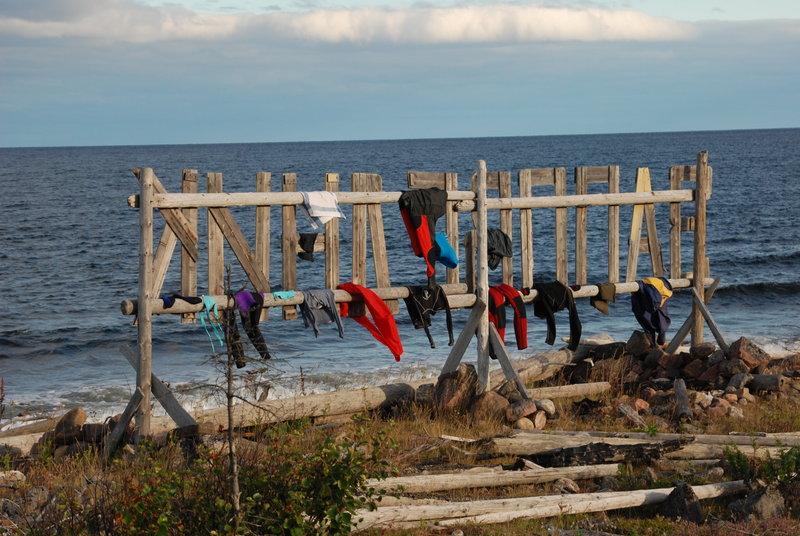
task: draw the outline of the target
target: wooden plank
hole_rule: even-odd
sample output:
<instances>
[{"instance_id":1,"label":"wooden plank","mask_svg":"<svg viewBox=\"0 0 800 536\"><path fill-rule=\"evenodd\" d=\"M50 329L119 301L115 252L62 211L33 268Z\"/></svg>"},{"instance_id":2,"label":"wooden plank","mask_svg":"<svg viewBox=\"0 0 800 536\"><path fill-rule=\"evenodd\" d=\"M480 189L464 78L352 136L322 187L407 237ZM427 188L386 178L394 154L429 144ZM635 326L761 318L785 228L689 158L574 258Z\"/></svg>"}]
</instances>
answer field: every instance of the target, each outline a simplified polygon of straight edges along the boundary
<instances>
[{"instance_id":1,"label":"wooden plank","mask_svg":"<svg viewBox=\"0 0 800 536\"><path fill-rule=\"evenodd\" d=\"M655 206L651 204L644 207L644 217L647 230L648 250L651 260L651 264L652 274L657 277L665 277L665 271L661 249L657 228L655 214Z\"/></svg>"},{"instance_id":2,"label":"wooden plank","mask_svg":"<svg viewBox=\"0 0 800 536\"><path fill-rule=\"evenodd\" d=\"M222 231L213 218L209 216L208 221L208 294L215 295L220 295L224 294L224 237ZM207 173L207 189L209 193L222 193L222 173Z\"/></svg>"},{"instance_id":3,"label":"wooden plank","mask_svg":"<svg viewBox=\"0 0 800 536\"><path fill-rule=\"evenodd\" d=\"M131 419L135 413L139 413L139 409L143 404L144 395L141 389L137 387L128 403L119 420L115 425L114 429L108 436L104 445L103 457L108 460L113 454L118 444L126 430ZM138 434L141 439L141 431L139 428Z\"/></svg>"},{"instance_id":4,"label":"wooden plank","mask_svg":"<svg viewBox=\"0 0 800 536\"><path fill-rule=\"evenodd\" d=\"M696 174L695 207L695 225L693 251L693 287L697 292L698 296L704 291L704 280L707 274L706 243L706 204L709 185L708 151L702 151L697 155ZM703 316L697 303L693 303L694 323L691 334L692 345L703 343Z\"/></svg>"},{"instance_id":5,"label":"wooden plank","mask_svg":"<svg viewBox=\"0 0 800 536\"><path fill-rule=\"evenodd\" d=\"M473 294L475 293L476 281L476 271L475 267L476 261L476 251L475 247L476 239L476 232L474 229L467 232L465 238L465 280L467 285L468 293Z\"/></svg>"},{"instance_id":6,"label":"wooden plank","mask_svg":"<svg viewBox=\"0 0 800 536\"><path fill-rule=\"evenodd\" d=\"M521 209L519 212L519 224L521 253L521 279L523 288L529 288L533 286L534 282L534 240L533 213L532 209ZM518 185L520 197L527 197L531 196L532 184L532 169L523 169L518 172Z\"/></svg>"},{"instance_id":7,"label":"wooden plank","mask_svg":"<svg viewBox=\"0 0 800 536\"><path fill-rule=\"evenodd\" d=\"M458 213L455 209L457 201L448 201L446 204L445 225L447 238L456 255L456 258L460 258L459 253L460 248L459 241L459 230ZM444 173L445 190L449 192L458 190L458 173ZM460 283L460 265L455 268L446 268L446 282L449 284L456 284Z\"/></svg>"},{"instance_id":8,"label":"wooden plank","mask_svg":"<svg viewBox=\"0 0 800 536\"><path fill-rule=\"evenodd\" d=\"M489 343L495 354L506 379L514 382L520 394L526 399L530 399L525 387L512 365L506 348L494 324L489 323Z\"/></svg>"},{"instance_id":9,"label":"wooden plank","mask_svg":"<svg viewBox=\"0 0 800 536\"><path fill-rule=\"evenodd\" d=\"M694 324L694 311L692 311L682 325L678 330L664 351L669 354L675 353L675 352L689 334ZM716 278L713 282L704 292L704 300L707 305L713 297L715 291L720 282L720 278Z\"/></svg>"},{"instance_id":10,"label":"wooden plank","mask_svg":"<svg viewBox=\"0 0 800 536\"><path fill-rule=\"evenodd\" d=\"M373 259L376 281L377 288L386 288L391 287L386 247L386 242L383 221L381 205L374 203L367 205L368 217L372 247ZM365 185L368 191L377 192L382 191L382 177L377 174L364 174ZM399 313L399 305L397 300L390 300L385 302L393 314Z\"/></svg>"},{"instance_id":11,"label":"wooden plank","mask_svg":"<svg viewBox=\"0 0 800 536\"><path fill-rule=\"evenodd\" d=\"M489 287L488 280L488 253L487 249L488 237L486 200L487 194L486 182L487 173L485 161L479 160L478 165L476 200L476 226L477 236L476 245L477 251L475 299L487 304L489 297L488 292ZM482 313L477 332L477 360L478 392L482 392L488 388L489 368L488 336L489 332L488 309Z\"/></svg>"},{"instance_id":12,"label":"wooden plank","mask_svg":"<svg viewBox=\"0 0 800 536\"><path fill-rule=\"evenodd\" d=\"M270 262L271 248L270 244L271 232L271 206L256 206L255 237L255 256L258 269L263 276L267 284L267 289L262 292L271 292L271 286L269 285L270 271ZM261 193L271 191L271 172L257 172L256 177L256 190ZM268 321L269 317L269 308L263 308L260 317L259 321Z\"/></svg>"},{"instance_id":13,"label":"wooden plank","mask_svg":"<svg viewBox=\"0 0 800 536\"><path fill-rule=\"evenodd\" d=\"M568 260L567 245L568 235L567 208L556 208L555 222L556 226L555 232L556 238L556 279L569 286L568 267ZM566 168L555 168L555 196L566 196Z\"/></svg>"},{"instance_id":14,"label":"wooden plank","mask_svg":"<svg viewBox=\"0 0 800 536\"><path fill-rule=\"evenodd\" d=\"M339 244L339 218L333 218L325 224L325 286L330 289L335 289L340 283ZM335 173L326 173L325 178L325 190L329 192L339 192L339 175Z\"/></svg>"},{"instance_id":15,"label":"wooden plank","mask_svg":"<svg viewBox=\"0 0 800 536\"><path fill-rule=\"evenodd\" d=\"M249 279L257 291L262 292L270 292L269 282L265 277L257 262L255 253L248 243L245 237L230 211L227 207L210 207L208 210L213 219L222 231L224 236Z\"/></svg>"},{"instance_id":16,"label":"wooden plank","mask_svg":"<svg viewBox=\"0 0 800 536\"><path fill-rule=\"evenodd\" d=\"M186 248L181 248L181 294L185 296L196 296L198 275L197 270L197 260L192 258L189 254ZM198 190L198 170L188 169L183 170L182 185L181 189L182 193L195 194ZM198 208L186 208L181 210L195 236L197 236L198 214ZM194 323L196 320L196 313L181 314L181 323Z\"/></svg>"},{"instance_id":17,"label":"wooden plank","mask_svg":"<svg viewBox=\"0 0 800 536\"><path fill-rule=\"evenodd\" d=\"M407 173L407 184L409 189L422 189L436 187L444 190L448 190L452 189L447 186L446 174L439 172L409 171Z\"/></svg>"},{"instance_id":18,"label":"wooden plank","mask_svg":"<svg viewBox=\"0 0 800 536\"><path fill-rule=\"evenodd\" d=\"M177 237L170 226L165 225L154 256L153 267L152 289L151 292L153 296L158 296L161 292L174 251L178 241Z\"/></svg>"},{"instance_id":19,"label":"wooden plank","mask_svg":"<svg viewBox=\"0 0 800 536\"><path fill-rule=\"evenodd\" d=\"M177 426L181 427L193 425L197 424L195 420L180 404L174 397L171 391L155 374L151 373L151 392L169 415L175 422ZM119 347L121 352L135 370L138 370L136 353L127 345L123 345Z\"/></svg>"},{"instance_id":20,"label":"wooden plank","mask_svg":"<svg viewBox=\"0 0 800 536\"><path fill-rule=\"evenodd\" d=\"M473 306L464 328L462 329L449 353L441 372L443 374L455 371L461 362L462 358L478 328L482 317L486 309L486 303L478 299Z\"/></svg>"},{"instance_id":21,"label":"wooden plank","mask_svg":"<svg viewBox=\"0 0 800 536\"><path fill-rule=\"evenodd\" d=\"M640 245L644 212L645 205L636 204L633 208L628 245L628 256L626 266L626 282L636 281L638 270L638 260L640 252ZM636 193L647 192L652 191L650 179L649 168L643 167L637 168L636 185Z\"/></svg>"},{"instance_id":22,"label":"wooden plank","mask_svg":"<svg viewBox=\"0 0 800 536\"><path fill-rule=\"evenodd\" d=\"M504 198L512 198L511 173L507 171L498 172L498 181L499 197ZM508 209L502 209L500 212L500 230L507 235L513 245L513 211ZM514 273L514 258L513 257L503 257L501 261L502 271L502 282L513 287Z\"/></svg>"},{"instance_id":23,"label":"wooden plank","mask_svg":"<svg viewBox=\"0 0 800 536\"><path fill-rule=\"evenodd\" d=\"M160 213L164 218L166 223L176 235L189 255L196 261L199 256L197 230L193 230L191 224L180 210L164 208L159 208ZM154 173L153 175L154 183L154 197L168 193L166 189ZM132 171L139 181L141 179L141 170L135 167ZM173 195L181 196L184 194L174 194Z\"/></svg>"},{"instance_id":24,"label":"wooden plank","mask_svg":"<svg viewBox=\"0 0 800 536\"><path fill-rule=\"evenodd\" d=\"M683 273L681 265L681 227L682 223L680 203L670 203L670 278L678 278L682 277ZM675 190L681 189L682 175L680 166L671 166L669 169L669 177L670 189Z\"/></svg>"},{"instance_id":25,"label":"wooden plank","mask_svg":"<svg viewBox=\"0 0 800 536\"><path fill-rule=\"evenodd\" d=\"M698 309L709 326L709 327L712 332L719 347L727 354L729 347L724 338L718 326L714 320L709 310L698 293L696 288L692 288L693 303Z\"/></svg>"},{"instance_id":26,"label":"wooden plank","mask_svg":"<svg viewBox=\"0 0 800 536\"><path fill-rule=\"evenodd\" d=\"M296 242L297 238L296 225L296 207L292 205L284 205L282 209L282 233L281 237L282 249L282 290L295 290L297 286L296 257ZM285 173L282 178L282 192L295 192L297 179L295 173ZM295 320L297 316L297 311L294 305L283 306L283 320Z\"/></svg>"},{"instance_id":27,"label":"wooden plank","mask_svg":"<svg viewBox=\"0 0 800 536\"><path fill-rule=\"evenodd\" d=\"M367 254L367 229L368 213L366 204L353 204L352 238L352 282L359 285L367 286L367 272L366 268ZM356 192L362 192L367 191L367 185L364 173L353 173L351 176L351 191Z\"/></svg>"},{"instance_id":28,"label":"wooden plank","mask_svg":"<svg viewBox=\"0 0 800 536\"><path fill-rule=\"evenodd\" d=\"M619 282L620 233L619 226L619 206L609 205L608 208L608 282ZM619 166L609 166L608 189L610 195L619 194L620 182L620 171Z\"/></svg>"},{"instance_id":29,"label":"wooden plank","mask_svg":"<svg viewBox=\"0 0 800 536\"><path fill-rule=\"evenodd\" d=\"M150 395L151 387L150 380L152 372L152 300L156 297L152 294L153 262L153 216L154 212L152 197L154 193L154 180L155 176L151 168L145 168L142 172L139 215L140 235L139 255L138 324L137 338L138 350L137 390L141 390L142 396L141 405L137 404L131 412L136 411L136 420L138 433L137 438L148 434L150 429Z\"/></svg>"},{"instance_id":30,"label":"wooden plank","mask_svg":"<svg viewBox=\"0 0 800 536\"><path fill-rule=\"evenodd\" d=\"M583 286L587 281L587 206L576 207L575 216L575 283ZM576 195L584 195L588 194L588 184L589 168L585 167L576 167L574 173L575 173Z\"/></svg>"},{"instance_id":31,"label":"wooden plank","mask_svg":"<svg viewBox=\"0 0 800 536\"><path fill-rule=\"evenodd\" d=\"M352 248L352 270L351 281L357 285L367 286L367 230L368 212L366 203L353 204L352 213L352 236L351 240ZM351 192L367 192L367 185L363 174L354 172L351 176ZM366 309L361 302L356 302L351 305L351 316L356 316L366 314Z\"/></svg>"}]
</instances>

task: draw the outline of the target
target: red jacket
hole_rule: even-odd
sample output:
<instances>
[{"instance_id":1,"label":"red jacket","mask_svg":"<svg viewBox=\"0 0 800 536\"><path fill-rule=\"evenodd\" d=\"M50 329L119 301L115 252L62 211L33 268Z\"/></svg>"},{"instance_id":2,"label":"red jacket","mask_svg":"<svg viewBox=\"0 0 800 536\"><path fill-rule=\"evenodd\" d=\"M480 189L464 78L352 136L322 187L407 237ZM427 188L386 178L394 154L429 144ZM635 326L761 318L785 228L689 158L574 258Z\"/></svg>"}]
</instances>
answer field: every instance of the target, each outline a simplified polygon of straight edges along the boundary
<instances>
[{"instance_id":1,"label":"red jacket","mask_svg":"<svg viewBox=\"0 0 800 536\"><path fill-rule=\"evenodd\" d=\"M351 282L339 284L338 289L345 290L353 296L361 296L375 323L364 315L351 317L363 326L380 342L389 348L398 362L403 352L403 348L394 318L386 303L372 291L366 288ZM346 301L339 304L341 317L348 317L349 305Z\"/></svg>"},{"instance_id":2,"label":"red jacket","mask_svg":"<svg viewBox=\"0 0 800 536\"><path fill-rule=\"evenodd\" d=\"M505 305L509 305L513 308L514 315L513 319L517 348L521 350L527 348L527 323L526 310L519 291L508 285L504 284L489 287L489 320L495 325L502 340L505 342L505 326L506 322L505 309Z\"/></svg>"}]
</instances>

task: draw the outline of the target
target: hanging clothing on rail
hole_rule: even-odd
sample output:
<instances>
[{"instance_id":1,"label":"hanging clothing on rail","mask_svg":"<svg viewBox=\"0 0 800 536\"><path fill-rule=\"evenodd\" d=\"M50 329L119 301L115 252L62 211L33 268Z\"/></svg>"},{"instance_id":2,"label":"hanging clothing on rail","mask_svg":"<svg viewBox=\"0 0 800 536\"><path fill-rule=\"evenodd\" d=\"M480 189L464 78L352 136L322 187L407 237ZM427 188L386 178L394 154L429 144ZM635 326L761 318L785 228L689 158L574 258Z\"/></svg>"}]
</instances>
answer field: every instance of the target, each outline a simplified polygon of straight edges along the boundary
<instances>
[{"instance_id":1,"label":"hanging clothing on rail","mask_svg":"<svg viewBox=\"0 0 800 536\"><path fill-rule=\"evenodd\" d=\"M305 327L312 327L315 333L315 337L319 337L319 326L321 325L335 322L337 325L339 337L344 339L344 334L343 325L336 305L333 291L329 289L319 289L317 290L302 291L304 301L300 304L300 308Z\"/></svg>"},{"instance_id":2,"label":"hanging clothing on rail","mask_svg":"<svg viewBox=\"0 0 800 536\"><path fill-rule=\"evenodd\" d=\"M519 291L508 285L504 284L489 287L488 313L490 322L495 325L502 341L505 342L506 317L505 307L507 305L511 307L513 311L513 323L517 348L521 350L527 348L527 334L528 330L527 323L527 315L524 302ZM493 353L489 353L494 357Z\"/></svg>"},{"instance_id":3,"label":"hanging clothing on rail","mask_svg":"<svg viewBox=\"0 0 800 536\"><path fill-rule=\"evenodd\" d=\"M435 238L435 243L438 245L439 249L438 255L436 260L447 267L452 269L457 267L459 262L457 254L449 242L445 233L436 233Z\"/></svg>"},{"instance_id":4,"label":"hanging clothing on rail","mask_svg":"<svg viewBox=\"0 0 800 536\"><path fill-rule=\"evenodd\" d=\"M300 207L303 213L309 221L313 229L317 229L329 221L334 218L341 218L346 219L339 206L336 194L332 192L322 191L314 191L310 192L301 192L304 202Z\"/></svg>"},{"instance_id":5,"label":"hanging clothing on rail","mask_svg":"<svg viewBox=\"0 0 800 536\"><path fill-rule=\"evenodd\" d=\"M556 329L554 313L565 309L569 310L570 337L567 349L574 351L579 346L582 328L571 289L559 281L554 281L549 283L541 283L534 286L537 294L533 301L534 307L534 313L536 317L545 319L547 323L547 332L546 343L550 345L554 343L556 335Z\"/></svg>"},{"instance_id":6,"label":"hanging clothing on rail","mask_svg":"<svg viewBox=\"0 0 800 536\"><path fill-rule=\"evenodd\" d=\"M430 286L408 286L409 296L404 298L405 304L415 329L423 328L430 343L431 348L436 348L435 343L430 333L429 328L431 324L431 316L440 310L444 310L446 314L446 322L448 331L450 347L454 344L453 331L451 312L446 294L440 285L434 285Z\"/></svg>"},{"instance_id":7,"label":"hanging clothing on rail","mask_svg":"<svg viewBox=\"0 0 800 536\"><path fill-rule=\"evenodd\" d=\"M300 259L312 262L314 262L314 247L318 234L319 233L299 233L298 244L302 250L302 251L297 254Z\"/></svg>"},{"instance_id":8,"label":"hanging clothing on rail","mask_svg":"<svg viewBox=\"0 0 800 536\"><path fill-rule=\"evenodd\" d=\"M386 304L373 291L351 282L340 284L337 288L344 290L354 296L360 296L372 316L372 321L366 315L351 317L368 330L374 338L389 348L396 361L400 361L400 357L404 351L394 317ZM348 316L349 308L348 302L341 302L340 307L340 314L343 318Z\"/></svg>"},{"instance_id":9,"label":"hanging clothing on rail","mask_svg":"<svg viewBox=\"0 0 800 536\"><path fill-rule=\"evenodd\" d=\"M488 229L487 234L487 243L488 263L489 269L494 270L499 264L502 257L511 257L513 254L512 244L510 238L504 232L499 229Z\"/></svg>"},{"instance_id":10,"label":"hanging clothing on rail","mask_svg":"<svg viewBox=\"0 0 800 536\"><path fill-rule=\"evenodd\" d=\"M242 324L249 339L262 359L266 360L271 358L267 345L258 326L260 319L260 314L263 307L263 297L261 293L242 290L234 295L234 299L236 306L239 311ZM238 336L238 331L234 320L233 324L229 321L228 325L232 332ZM243 359L241 365L237 362L238 367L244 366Z\"/></svg>"},{"instance_id":11,"label":"hanging clothing on rail","mask_svg":"<svg viewBox=\"0 0 800 536\"><path fill-rule=\"evenodd\" d=\"M667 299L672 296L672 287L667 278L650 277L637 282L639 287L637 291L631 294L631 304L634 315L652 344L655 346L664 344L666 332L672 322L667 306Z\"/></svg>"},{"instance_id":12,"label":"hanging clothing on rail","mask_svg":"<svg viewBox=\"0 0 800 536\"><path fill-rule=\"evenodd\" d=\"M211 335L212 331L220 346L225 345L220 326L221 319L219 315L217 303L212 296L203 295L201 298L203 304L203 308L198 315L211 344L212 353L217 353L214 345L214 341ZM211 327L211 332L209 332L209 324Z\"/></svg>"},{"instance_id":13,"label":"hanging clothing on rail","mask_svg":"<svg viewBox=\"0 0 800 536\"><path fill-rule=\"evenodd\" d=\"M435 223L445 212L447 197L447 192L438 188L433 188L405 191L401 195L399 201L400 211L415 255L424 259L426 263L426 275L430 278L435 277L435 262L440 254L440 248L435 239Z\"/></svg>"},{"instance_id":14,"label":"hanging clothing on rail","mask_svg":"<svg viewBox=\"0 0 800 536\"><path fill-rule=\"evenodd\" d=\"M590 304L605 315L609 315L609 302L615 302L616 296L616 285L613 283L598 283L598 294L590 298Z\"/></svg>"},{"instance_id":15,"label":"hanging clothing on rail","mask_svg":"<svg viewBox=\"0 0 800 536\"><path fill-rule=\"evenodd\" d=\"M200 297L194 296L184 296L176 294L172 294L166 295L159 296L163 303L163 308L168 309L174 305L175 301L179 299L193 305L201 304L204 300Z\"/></svg>"}]
</instances>

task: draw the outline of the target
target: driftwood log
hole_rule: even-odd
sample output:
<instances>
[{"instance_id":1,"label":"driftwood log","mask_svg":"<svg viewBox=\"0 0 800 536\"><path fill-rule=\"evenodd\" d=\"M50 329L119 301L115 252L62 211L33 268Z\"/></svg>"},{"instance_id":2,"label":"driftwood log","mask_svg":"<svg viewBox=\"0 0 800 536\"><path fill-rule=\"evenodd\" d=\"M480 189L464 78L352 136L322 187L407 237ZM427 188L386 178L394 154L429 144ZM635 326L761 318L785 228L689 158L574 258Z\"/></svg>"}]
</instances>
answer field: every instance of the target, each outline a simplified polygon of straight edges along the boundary
<instances>
[{"instance_id":1,"label":"driftwood log","mask_svg":"<svg viewBox=\"0 0 800 536\"><path fill-rule=\"evenodd\" d=\"M404 493L423 493L459 489L481 487L494 487L540 483L553 481L562 478L568 478L573 480L597 478L616 475L619 468L617 464L596 465L556 468L547 468L518 471L509 471L494 469L483 471L465 471L457 473L452 473L429 475L418 475L369 481L368 486L380 486L387 490L402 485Z\"/></svg>"},{"instance_id":2,"label":"driftwood log","mask_svg":"<svg viewBox=\"0 0 800 536\"><path fill-rule=\"evenodd\" d=\"M689 394L683 379L676 379L673 384L676 406L676 418L679 420L691 421L694 415L693 409L689 400Z\"/></svg>"},{"instance_id":3,"label":"driftwood log","mask_svg":"<svg viewBox=\"0 0 800 536\"><path fill-rule=\"evenodd\" d=\"M381 526L391 526L397 528L413 528L426 521L436 521L436 525L445 526L473 523L500 523L522 518L538 518L633 507L656 504L665 501L674 488L661 489L530 497L462 502L415 506L411 505L379 507L374 511L358 510L354 516L361 519L357 525L358 530ZM693 486L692 489L699 499L715 498L746 491L746 486L741 480L701 486Z\"/></svg>"},{"instance_id":4,"label":"driftwood log","mask_svg":"<svg viewBox=\"0 0 800 536\"><path fill-rule=\"evenodd\" d=\"M692 436L680 436L669 439L659 439L648 437L593 437L588 434L582 435L561 435L557 433L544 433L533 431L515 430L509 433L480 440L477 444L481 458L486 459L502 456L520 456L533 460L535 455L561 449L584 449L594 443L603 443L613 446L645 445L670 441L676 441L685 443L679 449L663 453L668 459L721 459L724 455L726 443L708 444L699 444L693 441ZM747 456L779 455L781 450L787 447L753 445L752 440L750 444L744 443L736 445L738 449ZM661 434L661 438L667 435Z\"/></svg>"},{"instance_id":5,"label":"driftwood log","mask_svg":"<svg viewBox=\"0 0 800 536\"><path fill-rule=\"evenodd\" d=\"M537 464L547 467L562 467L614 462L648 462L663 457L668 453L678 450L692 440L686 439L678 439L659 442L624 445L613 445L603 442L594 442L574 447L565 447L530 455L524 455L523 457Z\"/></svg>"}]
</instances>

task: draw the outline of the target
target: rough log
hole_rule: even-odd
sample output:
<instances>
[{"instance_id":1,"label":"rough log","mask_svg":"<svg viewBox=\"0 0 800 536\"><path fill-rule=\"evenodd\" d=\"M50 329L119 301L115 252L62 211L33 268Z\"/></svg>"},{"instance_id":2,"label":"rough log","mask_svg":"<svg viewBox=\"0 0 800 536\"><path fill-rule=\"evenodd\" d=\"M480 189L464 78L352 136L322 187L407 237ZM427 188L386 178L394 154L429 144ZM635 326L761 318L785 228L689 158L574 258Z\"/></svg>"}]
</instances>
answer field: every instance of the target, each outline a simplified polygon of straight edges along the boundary
<instances>
[{"instance_id":1,"label":"rough log","mask_svg":"<svg viewBox=\"0 0 800 536\"><path fill-rule=\"evenodd\" d=\"M757 374L752 376L754 377L747 385L752 393L756 393L764 391L771 392L780 391L784 386L786 382L786 378L779 374Z\"/></svg>"},{"instance_id":2,"label":"rough log","mask_svg":"<svg viewBox=\"0 0 800 536\"><path fill-rule=\"evenodd\" d=\"M790 447L800 445L800 437L795 433L761 434L752 435L748 434L714 435L708 434L688 434L660 433L652 435L642 432L613 432L591 431L572 431L552 430L541 434L598 438L623 438L653 441L660 441L684 438L694 438L693 444L726 445L751 445L756 444L760 446L783 446ZM527 432L531 435L536 432Z\"/></svg>"},{"instance_id":3,"label":"rough log","mask_svg":"<svg viewBox=\"0 0 800 536\"><path fill-rule=\"evenodd\" d=\"M459 489L481 487L494 487L540 483L553 481L559 478L567 478L575 480L615 476L618 472L618 464L601 464L603 465L580 466L565 468L549 468L519 471L492 470L488 471L452 473L431 475L420 475L368 481L368 486L378 486L389 489L402 485L404 493L423 493Z\"/></svg>"},{"instance_id":4,"label":"rough log","mask_svg":"<svg viewBox=\"0 0 800 536\"><path fill-rule=\"evenodd\" d=\"M249 404L237 404L234 408L234 426L239 427L278 422L308 417L320 417L341 414L351 414L378 408L385 404L389 404L406 400L413 400L415 389L425 383L430 383L430 379L411 382L390 384L382 386L335 392L260 402L257 406ZM208 423L227 428L227 407L196 411L194 417L199 424ZM171 417L152 417L151 428L154 432L165 431L173 426Z\"/></svg>"},{"instance_id":5,"label":"rough log","mask_svg":"<svg viewBox=\"0 0 800 536\"><path fill-rule=\"evenodd\" d=\"M691 421L694 415L692 407L689 401L689 397L687 388L683 379L676 379L674 382L674 389L676 405L676 418L679 420L684 420Z\"/></svg>"},{"instance_id":6,"label":"rough log","mask_svg":"<svg viewBox=\"0 0 800 536\"><path fill-rule=\"evenodd\" d=\"M635 425L639 428L643 429L647 428L647 424L644 420L633 407L626 403L621 403L618 407L621 413L629 420Z\"/></svg>"},{"instance_id":7,"label":"rough log","mask_svg":"<svg viewBox=\"0 0 800 536\"><path fill-rule=\"evenodd\" d=\"M14 437L29 434L43 433L53 431L60 418L61 417L49 418L28 424L5 430L0 431L0 438Z\"/></svg>"},{"instance_id":8,"label":"rough log","mask_svg":"<svg viewBox=\"0 0 800 536\"><path fill-rule=\"evenodd\" d=\"M358 530L379 526L392 526L397 528L418 526L421 521L440 520L438 525L453 525L469 523L489 523L502 522L524 517L536 518L641 506L660 503L667 498L674 488L659 488L661 489L615 492L593 493L488 500L417 506L399 506L379 507L374 511L358 510L355 516L362 519L357 525ZM743 481L737 481L691 487L699 499L715 498L745 491L746 487Z\"/></svg>"},{"instance_id":9,"label":"rough log","mask_svg":"<svg viewBox=\"0 0 800 536\"><path fill-rule=\"evenodd\" d=\"M593 442L586 445L560 448L531 455L527 455L524 457L538 464L549 467L562 467L614 462L648 462L680 449L691 440L683 439L649 443L640 443L628 445L614 445L604 442Z\"/></svg>"}]
</instances>

